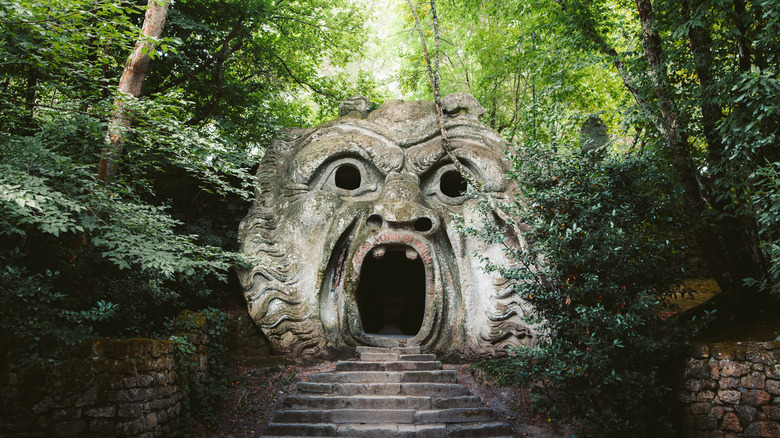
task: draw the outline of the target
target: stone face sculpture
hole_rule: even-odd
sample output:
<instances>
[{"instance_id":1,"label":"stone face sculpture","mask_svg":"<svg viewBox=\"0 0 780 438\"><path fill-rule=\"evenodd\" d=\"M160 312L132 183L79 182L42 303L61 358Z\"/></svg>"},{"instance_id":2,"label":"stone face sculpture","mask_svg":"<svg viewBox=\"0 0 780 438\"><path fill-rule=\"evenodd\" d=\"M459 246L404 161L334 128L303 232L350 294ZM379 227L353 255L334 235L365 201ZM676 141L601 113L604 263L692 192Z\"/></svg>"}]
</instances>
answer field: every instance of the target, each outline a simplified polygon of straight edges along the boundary
<instances>
[{"instance_id":1,"label":"stone face sculpture","mask_svg":"<svg viewBox=\"0 0 780 438\"><path fill-rule=\"evenodd\" d=\"M592 115L583 123L580 133L580 141L582 153L590 158L592 162L599 161L605 157L609 143L609 138L606 125L598 116Z\"/></svg>"},{"instance_id":2,"label":"stone face sculpture","mask_svg":"<svg viewBox=\"0 0 780 438\"><path fill-rule=\"evenodd\" d=\"M256 201L238 230L243 251L263 261L239 274L251 315L278 353L298 356L346 354L358 345L393 346L420 345L424 351L451 358L476 358L500 355L507 347L531 344L535 336L522 319L530 310L508 284L494 274L486 274L476 253L496 263L509 263L500 246L458 233L457 222L486 223L485 215L477 211L477 199L442 149L438 118L433 102L390 100L371 112L367 98L355 97L346 102L355 107L342 109L343 117L309 129L294 129L283 132L266 151L257 175ZM514 192L505 175L505 143L498 134L477 120L484 110L470 94L457 93L444 97L445 124L454 153L494 199L509 199ZM521 238L509 230L506 238L521 245Z\"/></svg>"}]
</instances>

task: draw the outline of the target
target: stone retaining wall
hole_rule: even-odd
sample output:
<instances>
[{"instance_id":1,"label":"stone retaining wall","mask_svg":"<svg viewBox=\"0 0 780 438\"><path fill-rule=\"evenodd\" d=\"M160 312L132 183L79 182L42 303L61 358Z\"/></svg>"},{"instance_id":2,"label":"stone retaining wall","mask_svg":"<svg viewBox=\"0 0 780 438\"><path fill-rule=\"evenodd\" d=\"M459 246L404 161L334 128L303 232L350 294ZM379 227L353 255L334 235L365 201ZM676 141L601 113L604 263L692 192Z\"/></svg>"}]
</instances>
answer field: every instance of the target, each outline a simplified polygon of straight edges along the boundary
<instances>
[{"instance_id":1,"label":"stone retaining wall","mask_svg":"<svg viewBox=\"0 0 780 438\"><path fill-rule=\"evenodd\" d=\"M194 352L188 356L186 369L178 363L175 344L168 340L136 339L98 339L82 343L67 350L65 357L50 365L22 369L17 365L0 362L0 438L21 437L120 437L147 438L179 436L184 393L187 388L206 381L209 375L208 363L209 343L205 316L184 311L176 321L186 332L181 334L194 346ZM241 355L266 356L270 353L267 342L247 314L232 314L227 321L227 339L220 340L229 345L231 350Z\"/></svg>"},{"instance_id":2,"label":"stone retaining wall","mask_svg":"<svg viewBox=\"0 0 780 438\"><path fill-rule=\"evenodd\" d=\"M685 425L689 436L705 438L748 437L780 437L780 342L739 342L695 346L693 356L685 365L683 387L678 396L685 406Z\"/></svg>"},{"instance_id":3,"label":"stone retaining wall","mask_svg":"<svg viewBox=\"0 0 780 438\"><path fill-rule=\"evenodd\" d=\"M0 424L0 437L31 437L43 436L66 437L95 437L99 436L142 437L175 436L181 407L173 347L171 341L143 339L117 340L100 339L74 347L70 358L57 362L47 369L37 367L23 370L12 368L6 372L0 400L2 404L3 418Z\"/></svg>"}]
</instances>

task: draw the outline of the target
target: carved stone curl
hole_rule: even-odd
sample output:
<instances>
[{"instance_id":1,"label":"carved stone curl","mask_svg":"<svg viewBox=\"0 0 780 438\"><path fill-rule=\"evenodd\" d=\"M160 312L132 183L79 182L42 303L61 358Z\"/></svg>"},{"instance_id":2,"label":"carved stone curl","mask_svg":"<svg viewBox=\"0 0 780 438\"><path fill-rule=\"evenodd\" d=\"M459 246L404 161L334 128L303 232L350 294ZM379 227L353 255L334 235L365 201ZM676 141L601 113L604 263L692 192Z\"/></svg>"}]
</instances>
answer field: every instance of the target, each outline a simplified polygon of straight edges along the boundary
<instances>
[{"instance_id":1,"label":"carved stone curl","mask_svg":"<svg viewBox=\"0 0 780 438\"><path fill-rule=\"evenodd\" d=\"M510 346L529 345L535 337L521 318L531 310L504 280L483 271L476 253L498 263L510 264L501 247L457 232L458 222L483 223L487 220L477 209L478 202L443 150L434 103L426 101L408 102L392 99L362 118L345 117L305 130L290 130L280 135L267 150L257 173L256 201L238 230L243 251L267 260L239 273L250 313L278 353L297 355L345 355L358 345L393 347L415 345L446 358L476 358L501 355ZM515 191L504 175L506 144L497 133L477 120L483 107L469 94L459 93L444 98L448 136L455 155L483 185L484 190L497 199L509 199ZM353 97L341 113L364 112L367 98ZM522 242L521 235L508 237Z\"/></svg>"}]
</instances>

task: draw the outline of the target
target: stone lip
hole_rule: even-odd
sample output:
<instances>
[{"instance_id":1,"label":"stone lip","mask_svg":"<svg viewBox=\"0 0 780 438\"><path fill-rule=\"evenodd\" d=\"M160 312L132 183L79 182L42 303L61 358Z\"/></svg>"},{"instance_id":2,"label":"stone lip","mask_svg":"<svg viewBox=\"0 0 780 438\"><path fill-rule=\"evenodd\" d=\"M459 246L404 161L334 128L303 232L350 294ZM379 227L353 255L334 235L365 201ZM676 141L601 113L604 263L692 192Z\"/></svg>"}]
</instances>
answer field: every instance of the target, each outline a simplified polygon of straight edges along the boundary
<instances>
[{"instance_id":1,"label":"stone lip","mask_svg":"<svg viewBox=\"0 0 780 438\"><path fill-rule=\"evenodd\" d=\"M418 333L412 336L386 336L364 332L361 326L354 321L344 326L347 332L342 335L358 345L372 345L382 347L396 347L406 345L419 345L425 340L439 338L442 334L436 331L442 329L434 324L441 312L440 306L441 300L436 299L437 295L442 295L441 285L437 278L439 271L435 257L437 253L435 249L435 243L415 231L391 229L382 229L370 236L357 246L353 245L351 260L351 273L344 277L352 276L353 281L341 286L345 291L346 306L353 309L355 317L359 313L357 309L356 292L359 286L362 267L366 257L374 251L393 247L414 252L416 256L423 264L425 271L425 311L421 327Z\"/></svg>"},{"instance_id":2,"label":"stone lip","mask_svg":"<svg viewBox=\"0 0 780 438\"><path fill-rule=\"evenodd\" d=\"M411 232L399 231L382 231L379 234L369 237L356 251L352 261L355 272L359 271L366 256L375 248L384 245L401 245L410 247L414 249L428 269L432 261L432 256L434 253L431 243L427 240Z\"/></svg>"}]
</instances>

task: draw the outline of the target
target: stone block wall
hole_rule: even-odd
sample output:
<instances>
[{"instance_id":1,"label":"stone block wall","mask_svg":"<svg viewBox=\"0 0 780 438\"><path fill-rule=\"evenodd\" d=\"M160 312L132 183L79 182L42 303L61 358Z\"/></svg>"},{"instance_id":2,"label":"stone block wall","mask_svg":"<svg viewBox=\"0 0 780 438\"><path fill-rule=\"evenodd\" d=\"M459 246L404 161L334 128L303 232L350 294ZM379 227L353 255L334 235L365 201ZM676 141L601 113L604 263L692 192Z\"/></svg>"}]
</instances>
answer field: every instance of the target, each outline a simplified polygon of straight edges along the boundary
<instances>
[{"instance_id":1,"label":"stone block wall","mask_svg":"<svg viewBox=\"0 0 780 438\"><path fill-rule=\"evenodd\" d=\"M748 437L780 437L780 342L737 342L730 343L699 345L695 346L693 356L685 365L683 376L683 386L678 395L685 408L685 426L688 436L707 438Z\"/></svg>"},{"instance_id":2,"label":"stone block wall","mask_svg":"<svg viewBox=\"0 0 780 438\"><path fill-rule=\"evenodd\" d=\"M0 360L0 438L21 437L118 437L147 438L180 436L184 391L195 384L205 382L209 375L209 344L205 316L191 312L183 312L177 319L184 331L180 333L193 345L195 351L187 357L188 366L178 363L174 343L168 340L138 339L117 340L103 338L85 342L68 349L61 359L49 365L24 368ZM267 342L247 314L231 314L227 322L227 338L223 339L234 353L256 356L266 356L270 353ZM180 381L186 375L187 381Z\"/></svg>"},{"instance_id":3,"label":"stone block wall","mask_svg":"<svg viewBox=\"0 0 780 438\"><path fill-rule=\"evenodd\" d=\"M73 349L71 356L48 367L36 367L25 369L11 368L4 372L0 399L3 415L0 425L0 437L108 437L155 437L176 435L181 406L173 344L169 341L145 339L115 340L101 339L81 344Z\"/></svg>"}]
</instances>

